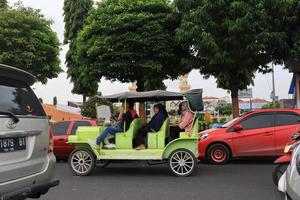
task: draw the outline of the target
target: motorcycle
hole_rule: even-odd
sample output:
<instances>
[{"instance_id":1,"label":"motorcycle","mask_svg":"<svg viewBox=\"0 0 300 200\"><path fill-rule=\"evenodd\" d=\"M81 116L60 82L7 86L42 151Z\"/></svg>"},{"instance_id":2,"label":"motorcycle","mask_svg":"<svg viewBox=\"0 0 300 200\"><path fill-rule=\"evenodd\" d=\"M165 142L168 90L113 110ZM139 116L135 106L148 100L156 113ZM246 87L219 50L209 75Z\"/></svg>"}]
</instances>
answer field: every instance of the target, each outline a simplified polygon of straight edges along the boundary
<instances>
[{"instance_id":1,"label":"motorcycle","mask_svg":"<svg viewBox=\"0 0 300 200\"><path fill-rule=\"evenodd\" d=\"M274 169L272 175L273 181L276 186L278 186L278 183L281 177L285 172L291 160L293 151L300 143L300 130L299 128L298 133L292 135L291 138L293 142L287 144L284 150L284 155L283 155L274 161L275 164L277 164Z\"/></svg>"}]
</instances>

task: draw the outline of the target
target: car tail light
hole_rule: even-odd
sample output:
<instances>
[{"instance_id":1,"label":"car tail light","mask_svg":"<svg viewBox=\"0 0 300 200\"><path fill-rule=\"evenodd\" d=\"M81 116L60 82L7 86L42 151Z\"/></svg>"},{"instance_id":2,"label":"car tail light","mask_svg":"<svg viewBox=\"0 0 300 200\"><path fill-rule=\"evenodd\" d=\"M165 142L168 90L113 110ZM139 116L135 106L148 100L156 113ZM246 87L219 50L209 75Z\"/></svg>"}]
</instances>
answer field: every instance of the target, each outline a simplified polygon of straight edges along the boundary
<instances>
[{"instance_id":1,"label":"car tail light","mask_svg":"<svg viewBox=\"0 0 300 200\"><path fill-rule=\"evenodd\" d=\"M48 149L48 153L52 153L53 151L54 141L53 136L50 130L49 131L49 142Z\"/></svg>"}]
</instances>

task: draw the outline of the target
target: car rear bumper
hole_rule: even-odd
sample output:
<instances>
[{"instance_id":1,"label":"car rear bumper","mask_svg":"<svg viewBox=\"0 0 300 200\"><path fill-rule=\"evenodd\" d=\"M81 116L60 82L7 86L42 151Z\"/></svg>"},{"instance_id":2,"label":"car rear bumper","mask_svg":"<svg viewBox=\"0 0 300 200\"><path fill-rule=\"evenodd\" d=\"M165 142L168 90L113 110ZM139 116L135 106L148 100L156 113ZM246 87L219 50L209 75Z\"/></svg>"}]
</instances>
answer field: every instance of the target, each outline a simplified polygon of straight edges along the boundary
<instances>
[{"instance_id":1,"label":"car rear bumper","mask_svg":"<svg viewBox=\"0 0 300 200\"><path fill-rule=\"evenodd\" d=\"M38 186L33 187L23 188L19 190L10 193L4 194L6 195L1 196L1 200L11 200L21 198L34 197L38 197L48 192L49 189L58 185L59 185L59 180L54 180L56 181L51 181L48 183L42 184Z\"/></svg>"},{"instance_id":2,"label":"car rear bumper","mask_svg":"<svg viewBox=\"0 0 300 200\"><path fill-rule=\"evenodd\" d=\"M6 182L2 183L0 183L0 200L11 200L16 199L22 197L33 197L37 196L42 195L48 192L49 188L56 186L59 184L59 180L53 180L54 173L55 169L56 160L54 154L48 154L47 158L48 160L46 165L43 171L24 177Z\"/></svg>"}]
</instances>

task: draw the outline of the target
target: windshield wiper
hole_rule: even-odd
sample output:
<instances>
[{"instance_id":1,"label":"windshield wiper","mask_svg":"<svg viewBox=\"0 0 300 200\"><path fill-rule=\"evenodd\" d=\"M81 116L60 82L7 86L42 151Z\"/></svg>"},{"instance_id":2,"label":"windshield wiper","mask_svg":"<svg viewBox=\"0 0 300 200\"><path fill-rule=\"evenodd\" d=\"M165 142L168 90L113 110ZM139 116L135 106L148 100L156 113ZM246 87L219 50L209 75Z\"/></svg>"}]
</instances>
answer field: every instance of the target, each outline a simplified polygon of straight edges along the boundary
<instances>
[{"instance_id":1,"label":"windshield wiper","mask_svg":"<svg viewBox=\"0 0 300 200\"><path fill-rule=\"evenodd\" d=\"M18 123L20 121L18 117L16 117L13 113L5 111L0 111L0 115L6 115L10 117L15 123Z\"/></svg>"}]
</instances>

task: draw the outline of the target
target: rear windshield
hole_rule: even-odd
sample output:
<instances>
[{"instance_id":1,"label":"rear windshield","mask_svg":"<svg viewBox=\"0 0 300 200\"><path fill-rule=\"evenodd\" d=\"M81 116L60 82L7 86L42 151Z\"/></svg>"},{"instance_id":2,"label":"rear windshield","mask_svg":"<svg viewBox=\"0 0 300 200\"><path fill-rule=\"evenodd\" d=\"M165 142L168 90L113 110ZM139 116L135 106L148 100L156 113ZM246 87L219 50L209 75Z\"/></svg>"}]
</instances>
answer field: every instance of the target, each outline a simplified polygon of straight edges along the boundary
<instances>
[{"instance_id":1,"label":"rear windshield","mask_svg":"<svg viewBox=\"0 0 300 200\"><path fill-rule=\"evenodd\" d=\"M35 116L46 116L46 115L39 101L36 96L33 92L28 85L20 81L3 77L0 77L0 110L6 112L10 112L16 115Z\"/></svg>"}]
</instances>

